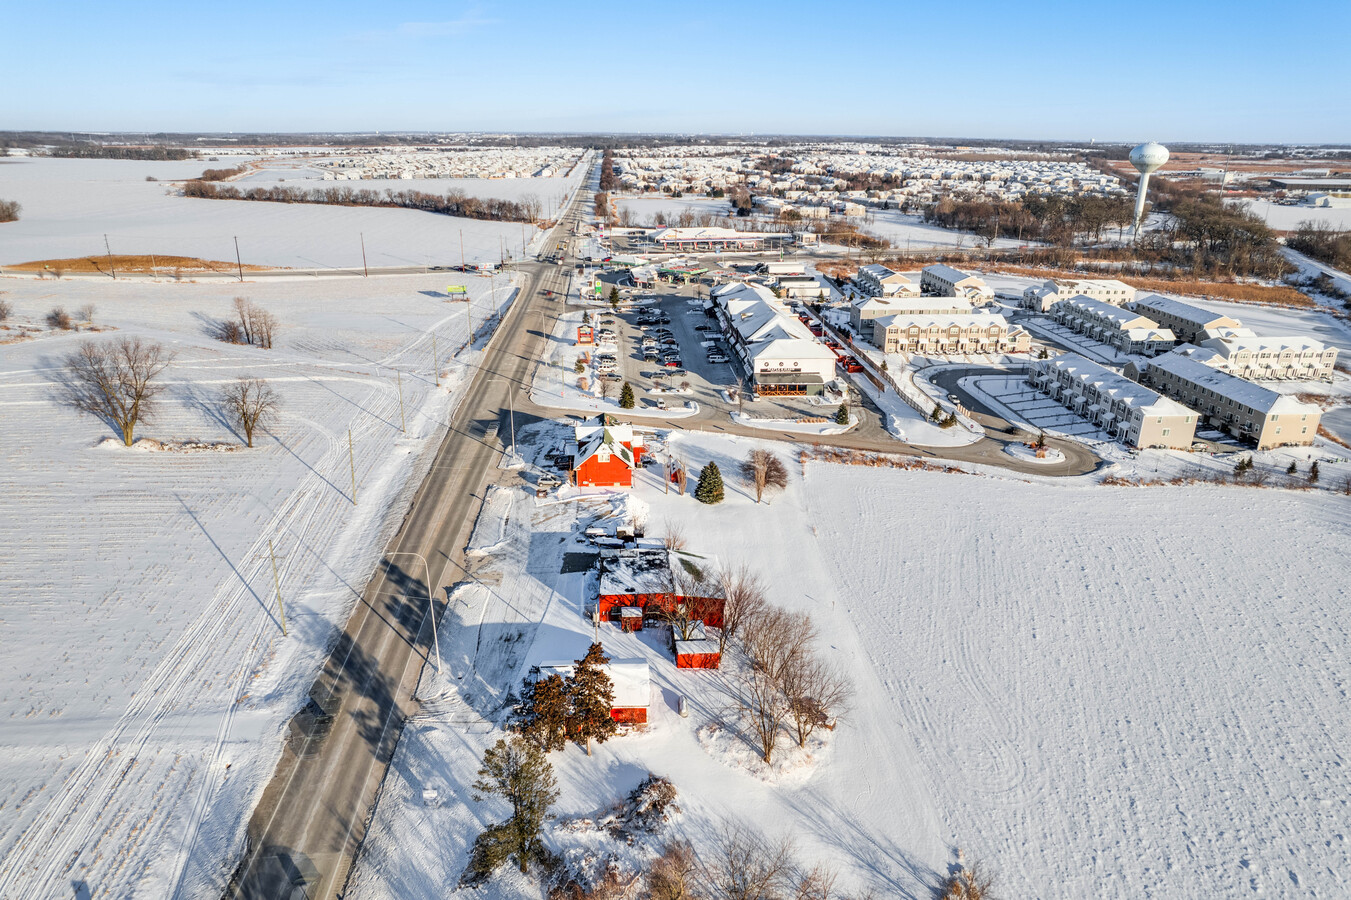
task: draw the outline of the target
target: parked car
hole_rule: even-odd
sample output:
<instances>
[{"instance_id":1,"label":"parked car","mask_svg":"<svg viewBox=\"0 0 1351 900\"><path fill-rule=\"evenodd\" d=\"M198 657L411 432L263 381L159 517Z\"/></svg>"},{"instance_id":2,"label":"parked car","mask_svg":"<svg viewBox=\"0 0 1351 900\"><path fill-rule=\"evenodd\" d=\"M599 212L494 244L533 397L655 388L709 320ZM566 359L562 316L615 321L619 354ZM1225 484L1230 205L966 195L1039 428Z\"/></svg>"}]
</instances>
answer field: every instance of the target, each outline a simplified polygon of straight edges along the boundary
<instances>
[{"instance_id":1,"label":"parked car","mask_svg":"<svg viewBox=\"0 0 1351 900\"><path fill-rule=\"evenodd\" d=\"M673 358L664 361L663 363L666 367L674 369L680 369L681 365L681 361L677 358Z\"/></svg>"},{"instance_id":2,"label":"parked car","mask_svg":"<svg viewBox=\"0 0 1351 900\"><path fill-rule=\"evenodd\" d=\"M719 353L711 353L706 356L708 362L713 363L727 363L729 360L727 356Z\"/></svg>"}]
</instances>

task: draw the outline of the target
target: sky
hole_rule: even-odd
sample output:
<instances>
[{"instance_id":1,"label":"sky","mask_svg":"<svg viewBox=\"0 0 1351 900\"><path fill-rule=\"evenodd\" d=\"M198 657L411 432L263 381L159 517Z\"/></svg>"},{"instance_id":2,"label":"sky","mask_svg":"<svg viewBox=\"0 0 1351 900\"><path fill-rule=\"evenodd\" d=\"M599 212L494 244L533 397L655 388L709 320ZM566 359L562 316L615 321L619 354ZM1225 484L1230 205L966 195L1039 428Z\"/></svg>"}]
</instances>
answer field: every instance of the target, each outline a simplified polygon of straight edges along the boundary
<instances>
[{"instance_id":1,"label":"sky","mask_svg":"<svg viewBox=\"0 0 1351 900\"><path fill-rule=\"evenodd\" d=\"M163 131L428 131L773 133L1172 142L1351 143L1351 56L1335 46L1351 29L1351 1L1258 3L1247 0L1139 0L1132 4L1025 2L767 2L487 3L331 0L324 4L241 1L225 4L102 1L9 3L3 17L7 60L0 78L0 130Z\"/></svg>"}]
</instances>

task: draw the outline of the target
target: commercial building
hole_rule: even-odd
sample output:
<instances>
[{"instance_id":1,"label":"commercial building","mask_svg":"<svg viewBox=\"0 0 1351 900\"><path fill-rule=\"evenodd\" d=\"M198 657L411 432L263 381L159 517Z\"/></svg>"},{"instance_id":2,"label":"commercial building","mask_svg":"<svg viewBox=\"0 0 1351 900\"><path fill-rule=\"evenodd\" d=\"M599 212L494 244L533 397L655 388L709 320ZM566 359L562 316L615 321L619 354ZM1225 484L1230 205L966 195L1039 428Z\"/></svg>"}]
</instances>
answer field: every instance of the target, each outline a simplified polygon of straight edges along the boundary
<instances>
[{"instance_id":1,"label":"commercial building","mask_svg":"<svg viewBox=\"0 0 1351 900\"><path fill-rule=\"evenodd\" d=\"M634 432L631 424L619 422L609 415L603 415L575 427L571 450L572 458L571 475L574 484L585 487L631 487L633 470L641 465L645 448L643 436Z\"/></svg>"},{"instance_id":2,"label":"commercial building","mask_svg":"<svg viewBox=\"0 0 1351 900\"><path fill-rule=\"evenodd\" d=\"M759 285L730 283L714 289L710 297L726 338L738 362L750 378L752 390L758 395L818 395L835 376L836 355L815 338L809 329L765 288Z\"/></svg>"},{"instance_id":3,"label":"commercial building","mask_svg":"<svg viewBox=\"0 0 1351 900\"><path fill-rule=\"evenodd\" d=\"M1002 315L972 312L965 314L905 315L885 316L872 320L872 342L885 353L912 353L946 355L950 354L1027 352L1030 348L1030 336L1023 329L1009 325Z\"/></svg>"},{"instance_id":4,"label":"commercial building","mask_svg":"<svg viewBox=\"0 0 1351 900\"><path fill-rule=\"evenodd\" d=\"M1059 301L1051 308L1051 316L1059 323L1083 335L1112 347L1122 354L1152 356L1171 350L1177 343L1173 333L1147 317L1107 302L1076 296Z\"/></svg>"},{"instance_id":5,"label":"commercial building","mask_svg":"<svg viewBox=\"0 0 1351 900\"><path fill-rule=\"evenodd\" d=\"M860 267L853 279L854 283L862 293L875 297L890 297L900 295L913 295L918 296L921 292L921 286L910 277L879 264L868 264Z\"/></svg>"},{"instance_id":6,"label":"commercial building","mask_svg":"<svg viewBox=\"0 0 1351 900\"><path fill-rule=\"evenodd\" d=\"M978 277L946 265L936 264L924 268L921 273L921 285L924 291L935 295L962 297L972 301L993 299L995 293L983 280Z\"/></svg>"},{"instance_id":7,"label":"commercial building","mask_svg":"<svg viewBox=\"0 0 1351 900\"><path fill-rule=\"evenodd\" d=\"M740 232L726 227L705 227L683 228L659 228L650 235L651 242L666 251L756 250L790 246L794 240L792 233L772 233Z\"/></svg>"},{"instance_id":8,"label":"commercial building","mask_svg":"<svg viewBox=\"0 0 1351 900\"><path fill-rule=\"evenodd\" d=\"M972 304L964 299L952 297L926 297L917 295L906 296L867 296L856 299L850 305L850 323L854 333L870 340L872 333L872 322L879 318L898 315L968 315L974 312Z\"/></svg>"},{"instance_id":9,"label":"commercial building","mask_svg":"<svg viewBox=\"0 0 1351 900\"><path fill-rule=\"evenodd\" d=\"M1216 352L1210 349L1185 346L1155 358L1127 365L1126 372L1151 387L1197 411L1211 425L1236 437L1254 441L1259 450L1282 446L1312 444L1321 418L1321 409L1221 370L1204 361Z\"/></svg>"},{"instance_id":10,"label":"commercial building","mask_svg":"<svg viewBox=\"0 0 1351 900\"><path fill-rule=\"evenodd\" d=\"M1197 343L1201 338L1201 331L1241 327L1241 321L1189 304L1157 295L1145 295L1129 304L1130 309L1148 317L1173 333L1179 343Z\"/></svg>"},{"instance_id":11,"label":"commercial building","mask_svg":"<svg viewBox=\"0 0 1351 900\"><path fill-rule=\"evenodd\" d=\"M1056 357L1034 361L1029 368L1028 383L1069 409L1081 415L1128 446L1142 448L1190 449L1198 419L1196 412L1124 376L1074 353L1066 353Z\"/></svg>"},{"instance_id":12,"label":"commercial building","mask_svg":"<svg viewBox=\"0 0 1351 900\"><path fill-rule=\"evenodd\" d=\"M1136 289L1118 280L1074 279L1054 279L1046 281L1041 285L1029 287L1024 292L1021 306L1044 313L1061 300L1077 296L1082 296L1119 306L1133 302L1136 296Z\"/></svg>"},{"instance_id":13,"label":"commercial building","mask_svg":"<svg viewBox=\"0 0 1351 900\"><path fill-rule=\"evenodd\" d=\"M1222 335L1201 340L1200 346L1213 351L1216 355L1208 361L1227 372L1250 380L1307 380L1332 381L1338 350L1312 338L1300 336L1264 337L1253 335L1245 329L1240 329L1243 333L1230 332Z\"/></svg>"},{"instance_id":14,"label":"commercial building","mask_svg":"<svg viewBox=\"0 0 1351 900\"><path fill-rule=\"evenodd\" d=\"M816 276L805 274L779 275L775 280L775 284L779 289L782 296L792 298L801 298L813 300L824 297L828 298L831 294Z\"/></svg>"}]
</instances>

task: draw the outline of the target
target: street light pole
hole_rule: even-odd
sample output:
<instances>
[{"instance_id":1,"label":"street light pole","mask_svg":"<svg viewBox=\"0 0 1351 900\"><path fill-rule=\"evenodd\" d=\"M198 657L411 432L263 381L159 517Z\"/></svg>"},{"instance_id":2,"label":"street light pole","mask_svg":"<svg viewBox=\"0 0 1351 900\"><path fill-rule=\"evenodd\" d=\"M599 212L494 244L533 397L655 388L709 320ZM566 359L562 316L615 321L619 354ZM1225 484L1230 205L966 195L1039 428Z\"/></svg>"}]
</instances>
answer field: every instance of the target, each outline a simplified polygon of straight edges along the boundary
<instances>
[{"instance_id":1,"label":"street light pole","mask_svg":"<svg viewBox=\"0 0 1351 900\"><path fill-rule=\"evenodd\" d=\"M442 682L441 657L439 646L439 631L432 598L433 590L429 567L425 558L421 554L406 551L387 552L386 557L405 555L416 557L423 563L425 573L427 578L426 583L428 598L428 614L431 620L437 680Z\"/></svg>"}]
</instances>

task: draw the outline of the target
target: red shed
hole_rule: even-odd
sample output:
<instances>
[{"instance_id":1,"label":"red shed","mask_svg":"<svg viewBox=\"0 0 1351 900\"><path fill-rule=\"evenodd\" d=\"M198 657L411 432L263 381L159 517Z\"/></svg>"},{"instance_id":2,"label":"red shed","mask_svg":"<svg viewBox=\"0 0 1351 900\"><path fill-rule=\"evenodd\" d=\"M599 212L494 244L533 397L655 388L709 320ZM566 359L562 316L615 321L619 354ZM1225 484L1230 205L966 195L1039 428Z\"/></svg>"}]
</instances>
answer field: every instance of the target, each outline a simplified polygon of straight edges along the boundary
<instances>
[{"instance_id":1,"label":"red shed","mask_svg":"<svg viewBox=\"0 0 1351 900\"><path fill-rule=\"evenodd\" d=\"M680 551L668 551L656 540L640 540L637 546L601 554L597 608L601 620L621 622L624 607L639 607L646 613L673 612L679 604L686 604L688 617L714 627L722 627L725 601L715 583L709 579L678 578L673 575L673 566L680 566L683 574L691 568L711 573L717 570L716 560ZM677 593L677 586L697 582L701 594Z\"/></svg>"},{"instance_id":2,"label":"red shed","mask_svg":"<svg viewBox=\"0 0 1351 900\"><path fill-rule=\"evenodd\" d=\"M612 659L602 667L613 685L613 704L609 714L615 721L626 724L646 724L651 695L650 672L647 659L638 658L634 659ZM556 673L565 679L571 675L575 665L572 660L541 662L538 667L540 679Z\"/></svg>"},{"instance_id":3,"label":"red shed","mask_svg":"<svg viewBox=\"0 0 1351 900\"><path fill-rule=\"evenodd\" d=\"M697 669L718 669L720 665L720 652L718 642L707 638L705 629L702 623L695 623L688 633L688 639L675 641L676 668Z\"/></svg>"}]
</instances>

